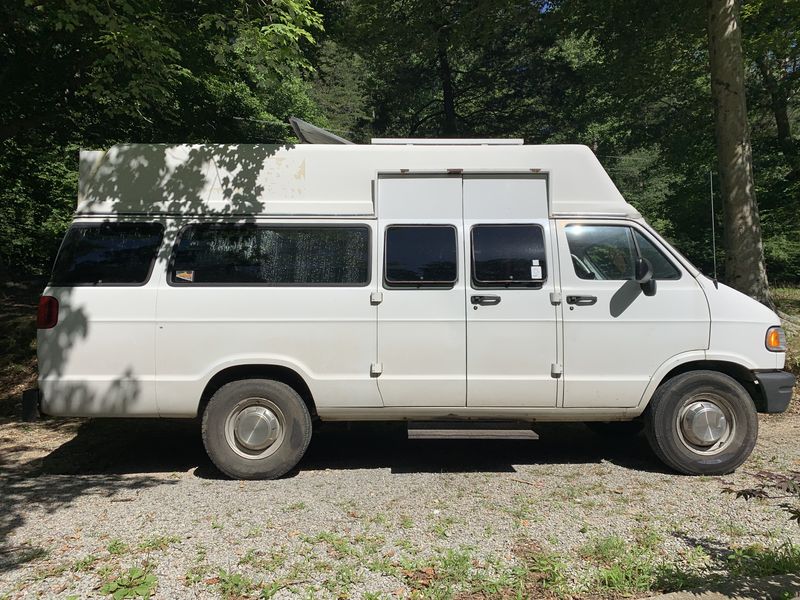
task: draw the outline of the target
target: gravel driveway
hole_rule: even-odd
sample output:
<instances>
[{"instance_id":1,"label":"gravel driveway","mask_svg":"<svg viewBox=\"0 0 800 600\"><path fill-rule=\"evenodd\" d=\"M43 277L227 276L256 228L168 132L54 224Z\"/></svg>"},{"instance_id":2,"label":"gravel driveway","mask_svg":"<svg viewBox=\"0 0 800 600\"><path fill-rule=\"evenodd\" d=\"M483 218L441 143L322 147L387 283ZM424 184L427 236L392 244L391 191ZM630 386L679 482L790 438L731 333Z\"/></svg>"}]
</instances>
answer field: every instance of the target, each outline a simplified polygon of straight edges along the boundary
<instances>
[{"instance_id":1,"label":"gravel driveway","mask_svg":"<svg viewBox=\"0 0 800 600\"><path fill-rule=\"evenodd\" d=\"M642 437L607 439L578 424L540 424L540 441L407 441L402 426L388 424L326 425L317 432L298 470L278 481L242 482L223 479L206 458L195 423L158 421L46 421L28 426L11 420L0 424L0 598L94 597L120 590L163 598L388 598L392 597L465 598L548 596L647 595L649 591L676 589L707 578L747 572L764 561L795 560L800 531L775 504L762 500L746 501L721 493L725 483L752 484L748 471L800 469L800 414L761 418L760 442L752 458L734 477L690 478L670 474L656 461Z\"/></svg>"}]
</instances>

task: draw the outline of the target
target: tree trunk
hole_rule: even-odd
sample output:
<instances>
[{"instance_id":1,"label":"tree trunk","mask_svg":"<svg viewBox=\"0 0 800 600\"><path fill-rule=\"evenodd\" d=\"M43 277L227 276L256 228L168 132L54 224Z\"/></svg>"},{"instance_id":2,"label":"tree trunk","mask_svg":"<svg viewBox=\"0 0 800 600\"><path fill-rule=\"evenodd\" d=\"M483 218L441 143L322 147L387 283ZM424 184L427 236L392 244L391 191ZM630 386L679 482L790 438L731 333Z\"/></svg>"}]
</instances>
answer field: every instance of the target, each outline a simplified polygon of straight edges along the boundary
<instances>
[{"instance_id":1,"label":"tree trunk","mask_svg":"<svg viewBox=\"0 0 800 600\"><path fill-rule=\"evenodd\" d=\"M725 267L726 282L736 289L772 307L765 265L760 223L754 188L752 154L746 108L740 25L740 0L707 0L708 24L708 39L710 59L711 88L715 117L715 132L724 214L724 244L726 256Z\"/></svg>"},{"instance_id":2,"label":"tree trunk","mask_svg":"<svg viewBox=\"0 0 800 600\"><path fill-rule=\"evenodd\" d=\"M778 145L784 155L790 169L788 180L794 180L800 178L800 152L794 142L791 131L791 127L788 115L788 100L786 92L778 82L771 69L767 59L762 57L757 63L764 85L770 97L771 107L776 124Z\"/></svg>"},{"instance_id":3,"label":"tree trunk","mask_svg":"<svg viewBox=\"0 0 800 600\"><path fill-rule=\"evenodd\" d=\"M443 124L443 132L445 136L456 136L458 132L457 127L455 104L455 96L452 78L452 72L447 55L448 37L447 25L439 28L437 39L437 48L439 72L442 86L444 119Z\"/></svg>"}]
</instances>

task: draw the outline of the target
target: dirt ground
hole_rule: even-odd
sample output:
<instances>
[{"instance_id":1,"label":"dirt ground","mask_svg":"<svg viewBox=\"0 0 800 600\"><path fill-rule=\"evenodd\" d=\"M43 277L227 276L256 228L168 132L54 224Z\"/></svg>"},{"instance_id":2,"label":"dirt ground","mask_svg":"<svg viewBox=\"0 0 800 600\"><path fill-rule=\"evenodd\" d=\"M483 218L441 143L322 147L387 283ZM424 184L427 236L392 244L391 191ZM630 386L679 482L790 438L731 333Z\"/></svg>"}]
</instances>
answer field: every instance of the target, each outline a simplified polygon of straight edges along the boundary
<instances>
[{"instance_id":1,"label":"dirt ground","mask_svg":"<svg viewBox=\"0 0 800 600\"><path fill-rule=\"evenodd\" d=\"M800 530L773 501L746 501L721 492L727 485L749 486L755 470L800 470L800 414L761 417L760 441L750 461L733 476L692 478L671 474L655 459L643 438L607 439L578 424L540 424L540 441L408 441L401 426L389 424L325 426L316 433L306 456L291 476L277 481L241 482L224 479L206 457L196 423L175 421L95 420L49 420L28 425L7 417L0 426L0 598L101 596L137 567L149 576L156 598L325 597L333 598L446 597L515 597L519 590L563 597L630 594L673 589L711 577L735 574L730 557L743 552L742 568L757 560L795 560L780 553L800 542ZM623 583L606 580L618 571ZM771 553L762 559L751 551Z\"/></svg>"}]
</instances>

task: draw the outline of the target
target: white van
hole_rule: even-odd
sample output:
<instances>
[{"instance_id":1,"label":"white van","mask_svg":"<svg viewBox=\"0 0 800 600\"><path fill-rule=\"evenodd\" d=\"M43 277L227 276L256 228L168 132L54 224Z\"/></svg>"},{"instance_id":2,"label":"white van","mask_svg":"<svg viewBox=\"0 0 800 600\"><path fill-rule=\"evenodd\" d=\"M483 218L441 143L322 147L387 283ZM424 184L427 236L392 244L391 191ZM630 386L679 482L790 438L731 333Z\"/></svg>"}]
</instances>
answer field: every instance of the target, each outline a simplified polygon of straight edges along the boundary
<instances>
[{"instance_id":1,"label":"white van","mask_svg":"<svg viewBox=\"0 0 800 600\"><path fill-rule=\"evenodd\" d=\"M26 396L26 404L56 416L202 418L203 441L213 462L232 478L275 478L300 462L311 438L313 420L406 420L415 437L520 436L536 421L642 421L655 454L674 470L690 474L722 474L736 469L755 447L759 412L782 412L789 404L795 377L783 371L786 341L777 316L763 305L706 277L658 235L622 197L592 152L584 146L525 146L518 140L376 140L372 145L224 146L123 145L104 153L83 153L78 208L42 297L38 316L39 390Z\"/></svg>"}]
</instances>

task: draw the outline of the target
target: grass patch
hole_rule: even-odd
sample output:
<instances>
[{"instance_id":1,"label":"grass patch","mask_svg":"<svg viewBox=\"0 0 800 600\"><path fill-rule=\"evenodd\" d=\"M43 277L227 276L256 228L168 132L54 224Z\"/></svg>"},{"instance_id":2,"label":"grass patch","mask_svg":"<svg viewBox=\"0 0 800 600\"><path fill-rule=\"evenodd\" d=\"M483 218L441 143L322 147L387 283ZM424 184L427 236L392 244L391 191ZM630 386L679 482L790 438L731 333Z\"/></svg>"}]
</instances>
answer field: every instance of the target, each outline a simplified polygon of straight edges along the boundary
<instances>
[{"instance_id":1,"label":"grass patch","mask_svg":"<svg viewBox=\"0 0 800 600\"><path fill-rule=\"evenodd\" d=\"M727 566L731 575L737 577L763 577L800 572L800 548L788 542L776 548L768 548L761 545L751 545L746 547L734 549L727 557Z\"/></svg>"},{"instance_id":2,"label":"grass patch","mask_svg":"<svg viewBox=\"0 0 800 600\"><path fill-rule=\"evenodd\" d=\"M128 598L148 598L153 594L157 584L157 578L151 572L149 567L142 568L138 567L132 567L127 571L104 583L100 590L102 594L110 594L114 600L120 600Z\"/></svg>"},{"instance_id":3,"label":"grass patch","mask_svg":"<svg viewBox=\"0 0 800 600\"><path fill-rule=\"evenodd\" d=\"M250 579L239 573L235 573L229 572L223 569L220 569L216 578L213 578L209 581L215 585L220 595L226 599L236 599L247 595L255 589L255 585Z\"/></svg>"},{"instance_id":4,"label":"grass patch","mask_svg":"<svg viewBox=\"0 0 800 600\"><path fill-rule=\"evenodd\" d=\"M107 551L111 554L117 556L124 554L128 551L128 545L116 538L113 538L107 546Z\"/></svg>"},{"instance_id":5,"label":"grass patch","mask_svg":"<svg viewBox=\"0 0 800 600\"><path fill-rule=\"evenodd\" d=\"M98 556L92 555L88 555L74 562L71 568L72 572L80 572L91 571L96 563L100 560Z\"/></svg>"},{"instance_id":6,"label":"grass patch","mask_svg":"<svg viewBox=\"0 0 800 600\"><path fill-rule=\"evenodd\" d=\"M143 540L138 546L139 551L161 551L166 549L171 545L179 542L181 540L176 536L155 536L153 537Z\"/></svg>"}]
</instances>

